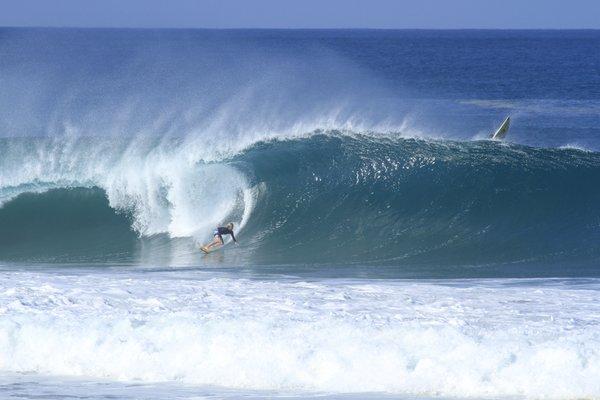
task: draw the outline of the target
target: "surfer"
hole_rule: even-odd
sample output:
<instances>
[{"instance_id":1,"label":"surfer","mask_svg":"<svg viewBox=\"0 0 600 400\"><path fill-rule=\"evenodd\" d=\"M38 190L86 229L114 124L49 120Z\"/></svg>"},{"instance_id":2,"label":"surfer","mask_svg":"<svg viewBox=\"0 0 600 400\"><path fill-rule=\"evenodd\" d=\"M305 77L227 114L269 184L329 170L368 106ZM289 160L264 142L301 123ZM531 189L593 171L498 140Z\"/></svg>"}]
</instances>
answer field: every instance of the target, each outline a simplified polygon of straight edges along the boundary
<instances>
[{"instance_id":1,"label":"surfer","mask_svg":"<svg viewBox=\"0 0 600 400\"><path fill-rule=\"evenodd\" d=\"M237 243L233 230L234 224L231 222L224 227L218 227L214 230L213 235L213 241L209 244L200 248L203 250L208 250L215 246L224 244L224 241L222 235L230 235L234 243Z\"/></svg>"}]
</instances>

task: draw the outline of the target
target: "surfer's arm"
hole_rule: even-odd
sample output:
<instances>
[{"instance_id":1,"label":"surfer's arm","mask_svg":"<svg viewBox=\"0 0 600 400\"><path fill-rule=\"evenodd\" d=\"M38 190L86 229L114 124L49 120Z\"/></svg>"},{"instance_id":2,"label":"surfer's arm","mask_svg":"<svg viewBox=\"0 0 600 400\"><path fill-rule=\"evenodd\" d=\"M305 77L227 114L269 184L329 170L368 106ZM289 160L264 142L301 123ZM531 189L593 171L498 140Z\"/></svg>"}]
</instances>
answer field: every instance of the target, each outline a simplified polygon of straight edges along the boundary
<instances>
[{"instance_id":1,"label":"surfer's arm","mask_svg":"<svg viewBox=\"0 0 600 400\"><path fill-rule=\"evenodd\" d=\"M237 241L234 235L233 231L232 230L230 234L232 238L232 239L236 244L237 242Z\"/></svg>"}]
</instances>

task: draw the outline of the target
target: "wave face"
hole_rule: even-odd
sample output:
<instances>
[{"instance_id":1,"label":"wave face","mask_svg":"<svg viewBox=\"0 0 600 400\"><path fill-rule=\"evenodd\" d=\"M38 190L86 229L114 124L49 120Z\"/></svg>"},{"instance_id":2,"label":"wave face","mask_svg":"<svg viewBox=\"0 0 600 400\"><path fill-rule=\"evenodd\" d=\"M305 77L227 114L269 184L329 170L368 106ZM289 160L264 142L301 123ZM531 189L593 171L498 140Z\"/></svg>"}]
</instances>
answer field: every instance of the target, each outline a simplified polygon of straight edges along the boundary
<instances>
[{"instance_id":1,"label":"wave face","mask_svg":"<svg viewBox=\"0 0 600 400\"><path fill-rule=\"evenodd\" d=\"M600 254L598 243L600 236L600 188L592 183L600 179L600 155L571 151L547 150L499 145L491 142L461 143L395 139L318 135L307 139L257 145L238 158L250 164L258 182L266 182L266 192L258 203L248 230L259 242L264 253L287 260L365 262L372 260L393 263L413 263L474 264L531 260L549 260L559 258L577 260L597 259Z\"/></svg>"},{"instance_id":2,"label":"wave face","mask_svg":"<svg viewBox=\"0 0 600 400\"><path fill-rule=\"evenodd\" d=\"M95 256L117 261L139 260L141 247L149 251L169 247L169 254L193 254L193 242L206 240L215 225L232 219L240 229L241 246L227 252L233 257L259 263L321 263L409 265L428 264L462 266L510 263L547 263L555 261L572 265L593 263L600 258L600 188L592 183L600 180L600 154L569 149L539 149L488 142L460 142L405 139L383 134L357 134L336 132L316 132L293 139L260 141L223 158L206 160L198 149L184 141L142 140L120 142L78 137L58 151L54 139L5 139L0 198L4 204L0 211L1 253L4 259L54 260L61 255L78 260L95 260Z\"/></svg>"}]
</instances>

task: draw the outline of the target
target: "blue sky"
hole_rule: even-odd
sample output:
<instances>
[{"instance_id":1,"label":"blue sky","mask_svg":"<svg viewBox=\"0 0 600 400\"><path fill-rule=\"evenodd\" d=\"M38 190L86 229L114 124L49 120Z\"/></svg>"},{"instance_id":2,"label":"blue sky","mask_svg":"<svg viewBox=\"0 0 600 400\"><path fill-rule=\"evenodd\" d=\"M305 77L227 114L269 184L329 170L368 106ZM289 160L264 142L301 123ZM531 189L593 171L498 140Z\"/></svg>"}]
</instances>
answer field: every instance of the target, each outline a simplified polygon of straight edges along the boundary
<instances>
[{"instance_id":1,"label":"blue sky","mask_svg":"<svg viewBox=\"0 0 600 400\"><path fill-rule=\"evenodd\" d=\"M13 0L0 0L0 26L63 26L86 27L224 28L444 28L525 28L596 28L600 28L600 0L367 0L306 0L300 1L278 0Z\"/></svg>"}]
</instances>

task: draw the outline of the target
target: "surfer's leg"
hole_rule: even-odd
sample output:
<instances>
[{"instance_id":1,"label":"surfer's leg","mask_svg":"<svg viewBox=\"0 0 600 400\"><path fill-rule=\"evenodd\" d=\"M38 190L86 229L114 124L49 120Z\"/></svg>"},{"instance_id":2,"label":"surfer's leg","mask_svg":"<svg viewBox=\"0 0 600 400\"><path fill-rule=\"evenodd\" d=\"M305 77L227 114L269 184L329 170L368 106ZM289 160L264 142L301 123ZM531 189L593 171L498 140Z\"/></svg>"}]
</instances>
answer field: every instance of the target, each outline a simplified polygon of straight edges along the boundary
<instances>
[{"instance_id":1,"label":"surfer's leg","mask_svg":"<svg viewBox=\"0 0 600 400\"><path fill-rule=\"evenodd\" d=\"M213 247L216 243L216 237L214 237L212 241L208 244L204 247L208 249L209 249Z\"/></svg>"},{"instance_id":2,"label":"surfer's leg","mask_svg":"<svg viewBox=\"0 0 600 400\"><path fill-rule=\"evenodd\" d=\"M221 245L223 244L223 240L222 239L219 235L215 235L212 242L207 246L205 247L210 248L211 248L217 245Z\"/></svg>"}]
</instances>

